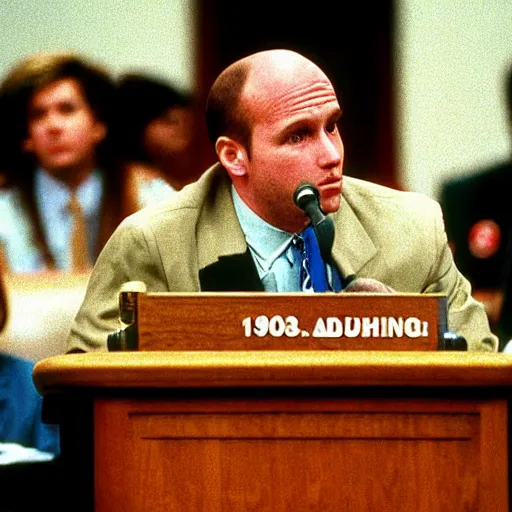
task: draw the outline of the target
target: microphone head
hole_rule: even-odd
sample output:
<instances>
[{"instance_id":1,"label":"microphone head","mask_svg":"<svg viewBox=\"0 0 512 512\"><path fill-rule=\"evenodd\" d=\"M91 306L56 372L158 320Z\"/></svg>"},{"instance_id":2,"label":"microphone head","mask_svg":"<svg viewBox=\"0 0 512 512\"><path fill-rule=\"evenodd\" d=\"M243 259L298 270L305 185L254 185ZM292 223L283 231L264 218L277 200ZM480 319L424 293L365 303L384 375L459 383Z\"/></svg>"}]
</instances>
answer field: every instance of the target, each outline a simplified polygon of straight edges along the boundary
<instances>
[{"instance_id":1,"label":"microphone head","mask_svg":"<svg viewBox=\"0 0 512 512\"><path fill-rule=\"evenodd\" d=\"M303 180L297 187L294 192L293 197L294 202L300 209L304 210L306 206L312 201L319 202L319 193L317 188L312 184Z\"/></svg>"}]
</instances>

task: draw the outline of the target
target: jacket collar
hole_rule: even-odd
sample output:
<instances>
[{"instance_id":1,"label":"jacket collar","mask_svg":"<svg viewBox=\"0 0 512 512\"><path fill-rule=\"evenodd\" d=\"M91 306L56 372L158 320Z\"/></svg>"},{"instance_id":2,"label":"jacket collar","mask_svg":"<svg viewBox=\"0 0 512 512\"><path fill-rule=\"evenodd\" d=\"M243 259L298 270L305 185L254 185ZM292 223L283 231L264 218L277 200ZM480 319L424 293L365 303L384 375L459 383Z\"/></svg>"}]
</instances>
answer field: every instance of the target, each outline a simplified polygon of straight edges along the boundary
<instances>
[{"instance_id":1,"label":"jacket collar","mask_svg":"<svg viewBox=\"0 0 512 512\"><path fill-rule=\"evenodd\" d=\"M216 164L211 170L210 179L210 186L213 196L206 199L197 229L199 277L202 290L251 291L263 290L255 265L250 254L234 208L231 192L231 181L220 164ZM333 215L336 229L333 247L333 259L344 277L357 273L372 259L377 255L378 250L350 204L342 196L339 210ZM350 180L345 178L344 187L350 187Z\"/></svg>"},{"instance_id":2,"label":"jacket collar","mask_svg":"<svg viewBox=\"0 0 512 512\"><path fill-rule=\"evenodd\" d=\"M205 198L197 225L198 265L200 270L218 261L220 257L246 253L247 245L235 211L231 194L231 181L223 167L217 164L211 170L206 187L210 192L210 196Z\"/></svg>"},{"instance_id":3,"label":"jacket collar","mask_svg":"<svg viewBox=\"0 0 512 512\"><path fill-rule=\"evenodd\" d=\"M234 208L231 192L231 182L225 170L218 164L212 168L211 181L209 188L215 196L207 197L198 224L197 232L199 277L201 291L263 291L263 286L259 278L257 270L248 248Z\"/></svg>"}]
</instances>

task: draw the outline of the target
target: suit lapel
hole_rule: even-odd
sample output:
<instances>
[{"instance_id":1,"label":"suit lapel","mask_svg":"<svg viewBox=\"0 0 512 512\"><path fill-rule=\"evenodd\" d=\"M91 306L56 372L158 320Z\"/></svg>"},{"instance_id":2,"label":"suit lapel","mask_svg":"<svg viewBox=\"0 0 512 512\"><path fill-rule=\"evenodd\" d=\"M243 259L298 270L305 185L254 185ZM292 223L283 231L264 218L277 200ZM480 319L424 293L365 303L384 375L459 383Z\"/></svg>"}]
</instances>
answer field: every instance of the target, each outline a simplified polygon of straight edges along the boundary
<instances>
[{"instance_id":1,"label":"suit lapel","mask_svg":"<svg viewBox=\"0 0 512 512\"><path fill-rule=\"evenodd\" d=\"M207 199L199 219L197 229L199 276L201 291L263 291L263 287L258 275L257 270L246 243L245 237L239 223L234 207L231 194L231 183L226 172L221 166L217 165L212 178L213 182L210 189L214 196Z\"/></svg>"},{"instance_id":2,"label":"suit lapel","mask_svg":"<svg viewBox=\"0 0 512 512\"><path fill-rule=\"evenodd\" d=\"M218 163L213 174L211 188L213 196L206 201L197 226L199 277L202 291L254 291L263 290L254 262L250 254L234 208L231 193L231 182L225 170ZM344 277L357 273L378 254L378 250L348 201L342 195L340 209L333 216L335 224L335 236L332 253L334 261Z\"/></svg>"},{"instance_id":3,"label":"suit lapel","mask_svg":"<svg viewBox=\"0 0 512 512\"><path fill-rule=\"evenodd\" d=\"M221 256L218 261L200 270L199 273L200 286L202 291L264 291L263 287L253 260L248 249L245 253L226 256Z\"/></svg>"},{"instance_id":4,"label":"suit lapel","mask_svg":"<svg viewBox=\"0 0 512 512\"><path fill-rule=\"evenodd\" d=\"M378 250L371 238L361 223L351 206L342 195L340 208L337 213L333 216L335 224L335 236L332 253L335 262L340 270L342 275L346 277L353 274L357 274L367 263L377 255Z\"/></svg>"}]
</instances>

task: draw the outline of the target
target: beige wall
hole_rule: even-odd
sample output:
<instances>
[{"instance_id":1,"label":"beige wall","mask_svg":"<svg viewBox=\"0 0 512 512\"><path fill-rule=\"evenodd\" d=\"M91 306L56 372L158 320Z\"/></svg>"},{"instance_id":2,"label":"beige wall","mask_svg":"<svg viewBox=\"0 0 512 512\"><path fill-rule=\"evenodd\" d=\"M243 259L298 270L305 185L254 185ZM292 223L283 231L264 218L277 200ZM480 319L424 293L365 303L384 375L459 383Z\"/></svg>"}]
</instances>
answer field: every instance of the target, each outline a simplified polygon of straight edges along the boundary
<instances>
[{"instance_id":1,"label":"beige wall","mask_svg":"<svg viewBox=\"0 0 512 512\"><path fill-rule=\"evenodd\" d=\"M440 183L446 178L508 157L511 150L511 140L506 119L503 79L508 65L512 65L512 2L508 0L396 0L397 18L395 73L398 128L397 151L401 186L438 197Z\"/></svg>"},{"instance_id":2,"label":"beige wall","mask_svg":"<svg viewBox=\"0 0 512 512\"><path fill-rule=\"evenodd\" d=\"M195 21L194 0L87 0L1 0L0 5L0 74L5 74L6 69L19 59L32 52L59 49L72 49L83 53L109 66L114 73L133 68L146 70L172 80L181 88L190 88L194 82L194 33Z\"/></svg>"},{"instance_id":3,"label":"beige wall","mask_svg":"<svg viewBox=\"0 0 512 512\"><path fill-rule=\"evenodd\" d=\"M505 0L470 1L466 0L396 0L397 19L395 69L395 86L398 124L397 151L400 182L403 187L437 196L439 184L447 177L507 157L512 146L506 124L502 82L506 65L512 61L512 2ZM152 0L143 2L135 0L92 0L85 2L74 0L3 0L0 4L0 74L20 58L35 51L63 48L71 48L85 53L105 63L116 73L129 69L145 69L169 78L182 87L193 87L195 65L194 42L196 16L194 0Z\"/></svg>"}]
</instances>

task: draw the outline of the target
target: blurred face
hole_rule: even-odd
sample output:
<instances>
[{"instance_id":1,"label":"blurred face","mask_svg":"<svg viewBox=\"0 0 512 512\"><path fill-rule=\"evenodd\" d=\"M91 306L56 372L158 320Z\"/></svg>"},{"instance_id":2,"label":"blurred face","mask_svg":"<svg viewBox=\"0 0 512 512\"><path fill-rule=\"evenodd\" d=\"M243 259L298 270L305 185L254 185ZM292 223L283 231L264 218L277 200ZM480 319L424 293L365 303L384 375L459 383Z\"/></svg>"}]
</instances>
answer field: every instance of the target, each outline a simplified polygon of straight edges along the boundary
<instances>
[{"instance_id":1,"label":"blurred face","mask_svg":"<svg viewBox=\"0 0 512 512\"><path fill-rule=\"evenodd\" d=\"M309 61L303 59L284 66L282 74L274 65L270 74L265 67L252 71L242 97L252 122L252 147L250 155L244 153L245 175L235 185L241 196L251 209L268 222L282 229L292 232L301 230L307 222L306 216L293 204L293 194L300 181L309 181L319 189L321 206L325 213L332 213L338 210L340 203L344 150L337 123L341 115L341 110L331 83L320 70Z\"/></svg>"},{"instance_id":2,"label":"blurred face","mask_svg":"<svg viewBox=\"0 0 512 512\"><path fill-rule=\"evenodd\" d=\"M170 108L161 116L151 121L146 128L144 135L144 147L150 158L155 159L171 157L185 150L189 146L192 135L192 114L189 109L182 107Z\"/></svg>"},{"instance_id":3,"label":"blurred face","mask_svg":"<svg viewBox=\"0 0 512 512\"><path fill-rule=\"evenodd\" d=\"M94 114L85 99L80 86L75 79L63 79L46 86L37 91L31 99L28 111L28 136L23 145L25 150L33 153L39 165L54 176L65 181L70 173L81 171L91 171L95 166L96 146L105 138L106 130L104 124L97 121Z\"/></svg>"}]
</instances>

